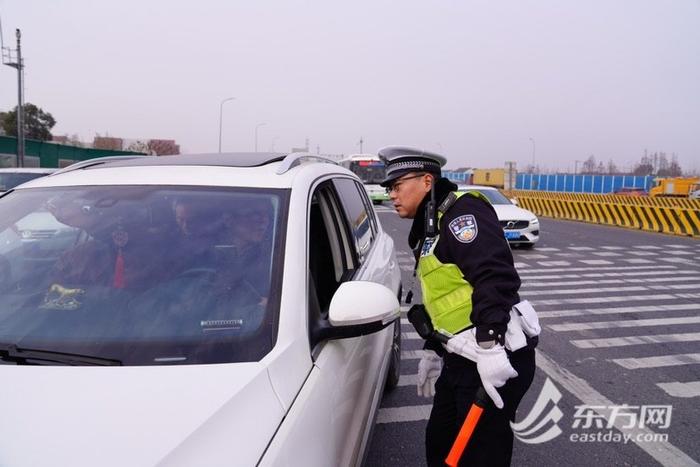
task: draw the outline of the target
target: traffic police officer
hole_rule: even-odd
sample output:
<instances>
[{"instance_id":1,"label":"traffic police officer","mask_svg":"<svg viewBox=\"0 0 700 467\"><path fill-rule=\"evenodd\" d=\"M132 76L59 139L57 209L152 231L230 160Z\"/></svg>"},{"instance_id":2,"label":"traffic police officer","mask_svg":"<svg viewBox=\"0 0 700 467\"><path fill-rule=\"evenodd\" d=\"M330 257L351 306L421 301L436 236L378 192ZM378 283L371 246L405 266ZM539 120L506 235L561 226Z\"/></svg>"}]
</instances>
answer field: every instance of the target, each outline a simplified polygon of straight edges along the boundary
<instances>
[{"instance_id":1,"label":"traffic police officer","mask_svg":"<svg viewBox=\"0 0 700 467\"><path fill-rule=\"evenodd\" d=\"M527 345L513 352L506 350L506 338L512 307L519 302L518 290L521 283L514 266L511 252L493 207L483 195L477 192L457 192L457 186L441 175L441 167L447 162L443 156L411 148L391 146L378 151L388 171L383 182L400 217L413 220L408 240L416 259L416 272L421 284L423 304L435 329L453 336L444 347L432 341L426 341L426 355L419 363L418 393L428 397L434 394L433 406L426 430L426 456L429 465L442 466L480 386L484 388L493 401L485 410L462 457L460 465L510 465L514 435L509 422L514 420L517 407L534 378L536 337L527 339Z\"/></svg>"}]
</instances>

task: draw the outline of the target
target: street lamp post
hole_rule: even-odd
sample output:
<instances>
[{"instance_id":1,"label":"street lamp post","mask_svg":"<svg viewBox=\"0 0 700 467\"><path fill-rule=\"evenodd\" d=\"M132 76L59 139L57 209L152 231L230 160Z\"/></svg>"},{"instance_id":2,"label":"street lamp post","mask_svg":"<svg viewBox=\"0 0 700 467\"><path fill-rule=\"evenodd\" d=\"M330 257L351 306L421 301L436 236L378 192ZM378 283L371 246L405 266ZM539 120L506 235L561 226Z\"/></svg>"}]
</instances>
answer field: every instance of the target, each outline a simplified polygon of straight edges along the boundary
<instances>
[{"instance_id":1,"label":"street lamp post","mask_svg":"<svg viewBox=\"0 0 700 467\"><path fill-rule=\"evenodd\" d=\"M536 150L535 141L532 137L529 138L532 143L532 161L533 173L535 169L535 152Z\"/></svg>"},{"instance_id":2,"label":"street lamp post","mask_svg":"<svg viewBox=\"0 0 700 467\"><path fill-rule=\"evenodd\" d=\"M228 102L229 101L235 100L235 97L230 97L225 99L220 102L219 126L219 133L218 152L221 153L222 149L222 121L223 107L224 103Z\"/></svg>"},{"instance_id":3,"label":"street lamp post","mask_svg":"<svg viewBox=\"0 0 700 467\"><path fill-rule=\"evenodd\" d=\"M578 174L578 164L583 161L577 160L575 160L575 166L574 175Z\"/></svg>"},{"instance_id":4,"label":"street lamp post","mask_svg":"<svg viewBox=\"0 0 700 467\"><path fill-rule=\"evenodd\" d=\"M259 127L266 125L266 123L260 123L255 126L255 151L257 154L258 150L258 131Z\"/></svg>"}]
</instances>

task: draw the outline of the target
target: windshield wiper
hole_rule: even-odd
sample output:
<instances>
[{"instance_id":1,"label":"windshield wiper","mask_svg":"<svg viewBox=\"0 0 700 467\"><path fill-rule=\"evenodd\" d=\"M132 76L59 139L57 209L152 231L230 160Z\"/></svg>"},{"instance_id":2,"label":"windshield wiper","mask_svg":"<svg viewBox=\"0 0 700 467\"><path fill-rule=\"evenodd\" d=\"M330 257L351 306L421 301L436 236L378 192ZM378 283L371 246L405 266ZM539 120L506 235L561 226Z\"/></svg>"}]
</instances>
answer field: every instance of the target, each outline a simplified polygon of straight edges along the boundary
<instances>
[{"instance_id":1,"label":"windshield wiper","mask_svg":"<svg viewBox=\"0 0 700 467\"><path fill-rule=\"evenodd\" d=\"M99 357L88 356L76 354L48 351L36 349L20 348L13 344L0 344L0 360L7 362L12 362L21 365L26 365L57 364L75 366L121 366L122 362L118 360Z\"/></svg>"}]
</instances>

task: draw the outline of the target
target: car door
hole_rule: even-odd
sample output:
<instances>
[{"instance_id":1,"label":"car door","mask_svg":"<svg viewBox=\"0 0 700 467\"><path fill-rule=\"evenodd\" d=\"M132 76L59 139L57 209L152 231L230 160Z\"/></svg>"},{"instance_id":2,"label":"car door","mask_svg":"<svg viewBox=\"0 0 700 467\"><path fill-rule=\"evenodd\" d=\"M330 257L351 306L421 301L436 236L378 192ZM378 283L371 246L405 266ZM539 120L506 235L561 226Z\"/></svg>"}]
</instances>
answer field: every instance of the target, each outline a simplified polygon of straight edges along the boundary
<instances>
[{"instance_id":1,"label":"car door","mask_svg":"<svg viewBox=\"0 0 700 467\"><path fill-rule=\"evenodd\" d=\"M343 282L354 280L368 280L373 277L368 268L376 254L384 255L378 248L378 224L361 197L353 179L347 178L351 185L336 182L332 177L315 184L309 195L307 233L308 271L308 335L313 365L310 373L270 446L261 465L349 466L359 465L372 421L372 415L382 389L383 377L388 365L392 334L392 327L367 336L329 340L323 339L318 331L327 325L329 308L334 293ZM359 213L358 208L364 204L365 214ZM351 207L358 197L360 204Z\"/></svg>"},{"instance_id":2,"label":"car door","mask_svg":"<svg viewBox=\"0 0 700 467\"><path fill-rule=\"evenodd\" d=\"M367 270L367 263L372 255L377 232L377 228L354 180L348 178L332 180L319 186L312 201L310 229L310 281L315 286L320 312L316 317L311 309L311 330L314 320L327 320L327 311L333 293L341 283L350 280L367 280L370 275ZM332 424L332 440L339 465L354 464L360 454L377 386L381 384L382 368L390 342L390 331L385 330L366 336L322 342L312 342L315 364L320 368L321 378L334 382L335 388L331 396L334 409Z\"/></svg>"}]
</instances>

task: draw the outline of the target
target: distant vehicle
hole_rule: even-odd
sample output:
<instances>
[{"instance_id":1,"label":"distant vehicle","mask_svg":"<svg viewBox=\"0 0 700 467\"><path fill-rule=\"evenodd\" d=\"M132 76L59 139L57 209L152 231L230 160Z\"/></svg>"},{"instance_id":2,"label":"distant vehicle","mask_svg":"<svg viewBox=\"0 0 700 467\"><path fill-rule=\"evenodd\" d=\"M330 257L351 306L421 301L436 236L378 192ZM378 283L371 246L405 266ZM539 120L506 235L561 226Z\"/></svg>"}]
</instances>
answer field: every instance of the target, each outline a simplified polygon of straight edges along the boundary
<instances>
[{"instance_id":1,"label":"distant vehicle","mask_svg":"<svg viewBox=\"0 0 700 467\"><path fill-rule=\"evenodd\" d=\"M644 188L638 187L622 187L614 191L613 195L628 196L645 196L648 194Z\"/></svg>"},{"instance_id":2,"label":"distant vehicle","mask_svg":"<svg viewBox=\"0 0 700 467\"><path fill-rule=\"evenodd\" d=\"M531 249L539 239L540 227L538 218L535 214L527 210L517 206L496 188L477 185L460 185L458 191L478 191L487 197L493 206L497 214L500 224L504 230L504 234L506 238L511 245L520 245Z\"/></svg>"},{"instance_id":3,"label":"distant vehicle","mask_svg":"<svg viewBox=\"0 0 700 467\"><path fill-rule=\"evenodd\" d=\"M650 189L649 195L652 196L680 197L688 197L691 192L691 188L700 182L700 177L676 177L674 178L657 178L655 181L656 185Z\"/></svg>"},{"instance_id":4,"label":"distant vehicle","mask_svg":"<svg viewBox=\"0 0 700 467\"><path fill-rule=\"evenodd\" d=\"M0 193L7 191L30 180L48 175L58 170L54 168L2 168L0 171Z\"/></svg>"},{"instance_id":5,"label":"distant vehicle","mask_svg":"<svg viewBox=\"0 0 700 467\"><path fill-rule=\"evenodd\" d=\"M384 178L386 172L384 163L376 155L370 154L355 154L339 162L341 165L354 173L361 179L370 198L374 204L379 204L390 199L384 188L379 185Z\"/></svg>"},{"instance_id":6,"label":"distant vehicle","mask_svg":"<svg viewBox=\"0 0 700 467\"><path fill-rule=\"evenodd\" d=\"M695 183L690 189L689 198L697 200L700 199L700 183Z\"/></svg>"},{"instance_id":7,"label":"distant vehicle","mask_svg":"<svg viewBox=\"0 0 700 467\"><path fill-rule=\"evenodd\" d=\"M341 466L361 465L383 392L399 383L401 351L401 274L391 237L384 230L358 177L336 164L299 154L244 153L89 160L51 176L33 180L5 194L0 205L0 382L0 465L80 465L121 466L142 465Z\"/></svg>"}]
</instances>

